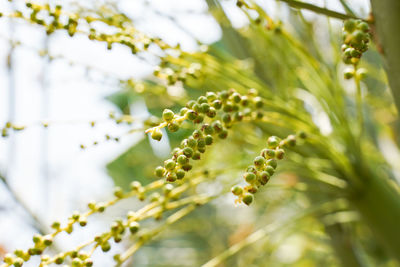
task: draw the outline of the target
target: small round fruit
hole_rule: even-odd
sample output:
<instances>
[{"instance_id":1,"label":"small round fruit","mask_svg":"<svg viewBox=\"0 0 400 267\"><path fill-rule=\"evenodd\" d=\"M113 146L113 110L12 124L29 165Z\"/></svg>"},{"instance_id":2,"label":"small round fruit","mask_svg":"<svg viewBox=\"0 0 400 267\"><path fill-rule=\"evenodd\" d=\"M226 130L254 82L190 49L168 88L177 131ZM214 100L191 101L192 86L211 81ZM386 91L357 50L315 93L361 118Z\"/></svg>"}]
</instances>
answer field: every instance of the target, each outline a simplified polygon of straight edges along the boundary
<instances>
[{"instance_id":1,"label":"small round fruit","mask_svg":"<svg viewBox=\"0 0 400 267\"><path fill-rule=\"evenodd\" d=\"M246 193L243 197L242 201L247 205L250 205L253 201L254 198L252 194L248 193Z\"/></svg>"}]
</instances>

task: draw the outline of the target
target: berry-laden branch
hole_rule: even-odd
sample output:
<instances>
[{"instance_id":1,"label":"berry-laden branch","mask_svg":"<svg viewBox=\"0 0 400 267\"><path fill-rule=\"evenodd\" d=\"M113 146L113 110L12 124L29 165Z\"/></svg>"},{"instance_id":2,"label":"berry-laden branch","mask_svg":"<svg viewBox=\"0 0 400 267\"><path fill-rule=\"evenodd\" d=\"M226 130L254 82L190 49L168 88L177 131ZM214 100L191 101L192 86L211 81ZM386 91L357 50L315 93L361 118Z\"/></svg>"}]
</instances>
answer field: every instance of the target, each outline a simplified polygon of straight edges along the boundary
<instances>
[{"instance_id":1,"label":"berry-laden branch","mask_svg":"<svg viewBox=\"0 0 400 267\"><path fill-rule=\"evenodd\" d=\"M213 144L215 137L222 139L228 138L228 129L236 123L241 121L246 118L254 120L263 118L263 113L261 109L264 103L262 98L258 96L256 90L250 89L246 95L241 95L233 89L216 93L208 92L205 96L201 96L195 101L189 101L186 106L180 110L180 114L176 115L173 111L166 109L163 113L163 118L164 122L145 131L151 134L152 138L159 141L162 137L162 133L160 129L167 127L170 132L174 132L178 131L184 121L189 120L196 124L200 124L200 127L193 132L192 135L182 141L180 147L174 149L172 153L172 157L164 162L164 166L160 166L156 168L155 172L158 177L165 177L168 182L172 182L183 179L186 173L192 169L191 160L200 160L201 154L205 153L207 147Z\"/></svg>"},{"instance_id":2,"label":"berry-laden branch","mask_svg":"<svg viewBox=\"0 0 400 267\"><path fill-rule=\"evenodd\" d=\"M288 137L282 140L275 136L269 137L267 141L267 147L262 150L259 156L254 159L254 165L250 165L243 176L244 180L249 184L247 186L243 187L239 185L234 186L231 190L234 195L237 196L236 202L242 202L249 206L252 203L254 198L253 194L257 192L260 187L266 185L269 181L271 177L275 172L278 165L278 160L284 159L285 152L284 148L289 147L294 147L296 144L296 135L289 135ZM301 139L306 137L304 133L300 133L299 136Z\"/></svg>"},{"instance_id":3,"label":"berry-laden branch","mask_svg":"<svg viewBox=\"0 0 400 267\"><path fill-rule=\"evenodd\" d=\"M364 122L362 107L362 95L360 82L366 75L367 71L363 68L358 68L359 61L363 53L364 53L368 50L368 46L371 38L369 25L365 22L360 20L355 20L351 19L344 22L343 31L343 40L344 44L342 46L343 58L343 62L353 66L345 69L344 76L345 79L349 79L354 78L356 86L356 99L357 113L359 124L359 136L358 140L360 140L363 132Z\"/></svg>"}]
</instances>

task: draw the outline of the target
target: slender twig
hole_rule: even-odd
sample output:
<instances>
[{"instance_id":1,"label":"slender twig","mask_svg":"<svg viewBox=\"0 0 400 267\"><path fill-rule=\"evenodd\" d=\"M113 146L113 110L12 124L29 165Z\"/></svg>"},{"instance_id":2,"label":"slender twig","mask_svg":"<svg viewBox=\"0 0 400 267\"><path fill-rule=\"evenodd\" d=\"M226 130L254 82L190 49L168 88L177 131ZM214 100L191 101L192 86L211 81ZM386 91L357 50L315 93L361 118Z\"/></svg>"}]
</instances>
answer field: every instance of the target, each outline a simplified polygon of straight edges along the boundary
<instances>
[{"instance_id":1,"label":"slender twig","mask_svg":"<svg viewBox=\"0 0 400 267\"><path fill-rule=\"evenodd\" d=\"M351 14L345 14L334 11L329 9L316 6L312 4L301 2L294 0L278 0L286 3L290 6L294 8L303 9L309 10L319 14L325 15L330 17L343 20L350 19L361 19Z\"/></svg>"},{"instance_id":2,"label":"slender twig","mask_svg":"<svg viewBox=\"0 0 400 267\"><path fill-rule=\"evenodd\" d=\"M344 9L345 9L346 13L349 15L356 17L356 15L354 11L353 11L345 0L339 0L339 1Z\"/></svg>"},{"instance_id":3,"label":"slender twig","mask_svg":"<svg viewBox=\"0 0 400 267\"><path fill-rule=\"evenodd\" d=\"M13 189L8 182L6 178L1 173L0 176L0 180L3 184L13 199L30 217L32 221L31 226L35 228L40 234L44 234L47 232L47 228L45 226L37 216L24 202Z\"/></svg>"}]
</instances>

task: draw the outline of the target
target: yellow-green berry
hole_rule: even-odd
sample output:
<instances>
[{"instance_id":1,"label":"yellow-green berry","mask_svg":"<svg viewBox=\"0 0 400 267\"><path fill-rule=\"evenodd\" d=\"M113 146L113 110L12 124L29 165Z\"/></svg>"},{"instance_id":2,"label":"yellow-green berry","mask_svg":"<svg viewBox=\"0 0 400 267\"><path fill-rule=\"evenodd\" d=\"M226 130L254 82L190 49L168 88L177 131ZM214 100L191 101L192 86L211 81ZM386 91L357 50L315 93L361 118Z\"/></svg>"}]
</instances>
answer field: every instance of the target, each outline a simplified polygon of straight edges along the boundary
<instances>
[{"instance_id":1,"label":"yellow-green berry","mask_svg":"<svg viewBox=\"0 0 400 267\"><path fill-rule=\"evenodd\" d=\"M171 110L167 109L166 108L163 112L162 116L163 118L166 122L170 122L174 117L174 112Z\"/></svg>"},{"instance_id":2,"label":"yellow-green berry","mask_svg":"<svg viewBox=\"0 0 400 267\"><path fill-rule=\"evenodd\" d=\"M246 193L243 197L242 201L243 199L243 201L246 205L250 205L253 201L253 195L249 193Z\"/></svg>"}]
</instances>

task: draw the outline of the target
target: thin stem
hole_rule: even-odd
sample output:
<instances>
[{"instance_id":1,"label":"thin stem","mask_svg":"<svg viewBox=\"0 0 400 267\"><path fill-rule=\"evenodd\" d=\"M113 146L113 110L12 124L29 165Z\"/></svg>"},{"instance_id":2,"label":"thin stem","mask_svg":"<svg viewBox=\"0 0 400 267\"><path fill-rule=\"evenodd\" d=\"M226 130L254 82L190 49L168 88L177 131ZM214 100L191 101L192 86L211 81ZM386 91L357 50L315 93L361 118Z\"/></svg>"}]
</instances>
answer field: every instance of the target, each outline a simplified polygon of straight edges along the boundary
<instances>
[{"instance_id":1,"label":"thin stem","mask_svg":"<svg viewBox=\"0 0 400 267\"><path fill-rule=\"evenodd\" d=\"M356 98L357 114L359 126L359 133L358 140L360 141L362 137L363 133L364 123L363 111L362 102L362 96L360 80L360 76L358 75L357 74L357 67L358 66L354 65L354 76L356 87Z\"/></svg>"},{"instance_id":2,"label":"thin stem","mask_svg":"<svg viewBox=\"0 0 400 267\"><path fill-rule=\"evenodd\" d=\"M303 9L309 10L319 14L325 15L330 17L343 20L350 19L361 19L351 14L345 14L334 11L329 9L316 6L312 4L301 2L294 0L278 0L286 3L290 6L294 8Z\"/></svg>"}]
</instances>

